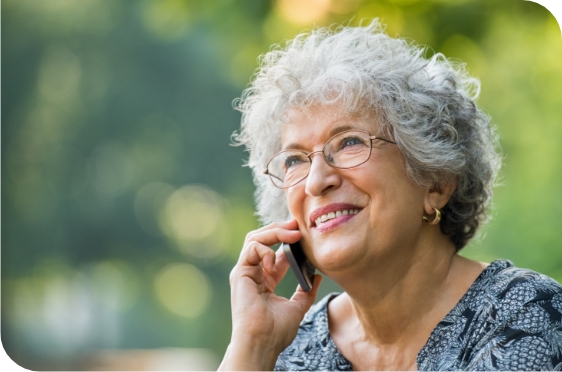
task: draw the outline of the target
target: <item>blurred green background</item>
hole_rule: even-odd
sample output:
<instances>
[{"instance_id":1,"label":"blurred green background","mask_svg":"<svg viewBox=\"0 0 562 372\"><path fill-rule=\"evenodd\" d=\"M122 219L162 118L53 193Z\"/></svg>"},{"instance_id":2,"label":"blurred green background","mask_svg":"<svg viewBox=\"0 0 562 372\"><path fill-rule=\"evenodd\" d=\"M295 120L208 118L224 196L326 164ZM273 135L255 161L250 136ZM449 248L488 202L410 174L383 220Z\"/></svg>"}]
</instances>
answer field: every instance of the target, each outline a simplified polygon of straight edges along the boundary
<instances>
[{"instance_id":1,"label":"blurred green background","mask_svg":"<svg viewBox=\"0 0 562 372\"><path fill-rule=\"evenodd\" d=\"M228 276L247 232L259 226L253 208L251 174L243 165L244 149L230 146L230 136L239 126L240 115L232 109L232 100L240 95L257 66L257 57L278 43L314 26L380 17L391 36L399 35L429 47L428 55L438 52L467 62L468 69L482 80L481 106L499 128L505 160L501 185L496 191L493 221L462 254L485 261L503 258L562 280L562 64L562 39L555 18L540 5L522 0L384 0L214 0L210 1L182 0L138 1L114 0L3 0L2 5L2 245L1 256L2 344L10 356L25 368L47 370L118 369L216 369L229 342L231 321ZM289 275L278 289L281 294L290 295L297 282ZM320 296L338 288L329 282L323 284Z\"/></svg>"}]
</instances>

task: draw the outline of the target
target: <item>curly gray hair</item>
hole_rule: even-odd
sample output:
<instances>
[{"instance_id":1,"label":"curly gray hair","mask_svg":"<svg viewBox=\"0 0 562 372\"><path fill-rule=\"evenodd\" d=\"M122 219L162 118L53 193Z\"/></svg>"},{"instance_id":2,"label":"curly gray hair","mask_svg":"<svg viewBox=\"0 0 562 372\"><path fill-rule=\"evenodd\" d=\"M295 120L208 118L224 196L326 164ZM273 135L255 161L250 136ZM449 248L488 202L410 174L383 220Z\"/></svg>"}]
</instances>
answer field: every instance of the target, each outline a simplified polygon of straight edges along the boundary
<instances>
[{"instance_id":1,"label":"curly gray hair","mask_svg":"<svg viewBox=\"0 0 562 372\"><path fill-rule=\"evenodd\" d=\"M401 39L390 38L376 18L369 25L356 27L319 28L299 35L284 47L277 46L260 58L260 64L252 83L234 103L235 108L242 113L241 132L233 135L234 144L245 145L250 155L247 165L252 168L256 187L257 212L263 223L286 220L288 213L284 192L274 186L263 172L269 159L281 149L281 128L288 110L295 109L305 112L314 105L335 105L348 115L359 115L364 118L377 116L383 119L381 130L395 140L406 161L406 172L416 184L438 188L453 181L457 186L448 203L442 210L441 231L452 240L457 250L465 246L480 226L487 222L489 206L495 180L501 164L501 157L497 151L498 137L487 115L473 103L480 93L480 82L467 73L463 64L454 63L438 53L428 59L424 58L425 49Z\"/></svg>"}]
</instances>

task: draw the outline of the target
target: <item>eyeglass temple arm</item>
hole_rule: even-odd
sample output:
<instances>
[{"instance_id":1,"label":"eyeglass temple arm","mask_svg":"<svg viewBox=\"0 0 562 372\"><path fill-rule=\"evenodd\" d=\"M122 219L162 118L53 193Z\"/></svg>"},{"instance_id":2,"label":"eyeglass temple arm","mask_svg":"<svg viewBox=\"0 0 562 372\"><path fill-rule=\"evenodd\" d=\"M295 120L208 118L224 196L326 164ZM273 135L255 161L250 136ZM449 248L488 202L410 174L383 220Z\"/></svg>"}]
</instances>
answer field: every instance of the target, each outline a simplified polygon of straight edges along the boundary
<instances>
[{"instance_id":1,"label":"eyeglass temple arm","mask_svg":"<svg viewBox=\"0 0 562 372\"><path fill-rule=\"evenodd\" d=\"M282 182L283 182L283 180L277 176L273 174L269 173L268 169L265 169L263 172L263 174L268 175L271 177L273 177L277 179Z\"/></svg>"},{"instance_id":2,"label":"eyeglass temple arm","mask_svg":"<svg viewBox=\"0 0 562 372\"><path fill-rule=\"evenodd\" d=\"M380 137L376 136L370 136L370 139L373 140L377 139L380 140L393 144L396 144L396 142Z\"/></svg>"}]
</instances>

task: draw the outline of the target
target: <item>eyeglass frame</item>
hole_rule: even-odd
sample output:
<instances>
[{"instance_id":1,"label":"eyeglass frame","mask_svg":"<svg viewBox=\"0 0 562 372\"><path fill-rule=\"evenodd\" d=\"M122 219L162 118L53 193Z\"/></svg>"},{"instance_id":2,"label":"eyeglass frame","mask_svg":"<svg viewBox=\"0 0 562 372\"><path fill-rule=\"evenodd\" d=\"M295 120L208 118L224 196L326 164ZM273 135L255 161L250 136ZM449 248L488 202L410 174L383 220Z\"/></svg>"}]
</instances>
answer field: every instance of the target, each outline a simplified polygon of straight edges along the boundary
<instances>
[{"instance_id":1,"label":"eyeglass frame","mask_svg":"<svg viewBox=\"0 0 562 372\"><path fill-rule=\"evenodd\" d=\"M289 149L280 151L271 157L266 166L266 168L263 172L263 174L268 175L271 181L274 186L281 189L285 189L296 185L302 181L307 178L310 172L310 167L312 163L312 159L311 156L316 153L322 153L325 161L330 166L337 169L349 169L357 167L367 162L371 155L373 147L372 145L372 141L377 139L389 143L397 145L397 143L393 141L377 136L371 136L369 132L359 129L352 129L343 131L336 134L328 139L321 150L315 151L308 153L302 151L298 151L306 155L308 159L310 164L309 169L307 173L303 178L291 185L282 187L277 186L271 177L274 177L279 180L282 181L281 179L270 173L268 169L271 162L276 156L284 152L293 151ZM369 137L370 141L370 145L369 154L364 161L356 165L349 167L340 167L330 164L326 158L324 151L329 142L336 137L348 132L359 132L366 133Z\"/></svg>"}]
</instances>

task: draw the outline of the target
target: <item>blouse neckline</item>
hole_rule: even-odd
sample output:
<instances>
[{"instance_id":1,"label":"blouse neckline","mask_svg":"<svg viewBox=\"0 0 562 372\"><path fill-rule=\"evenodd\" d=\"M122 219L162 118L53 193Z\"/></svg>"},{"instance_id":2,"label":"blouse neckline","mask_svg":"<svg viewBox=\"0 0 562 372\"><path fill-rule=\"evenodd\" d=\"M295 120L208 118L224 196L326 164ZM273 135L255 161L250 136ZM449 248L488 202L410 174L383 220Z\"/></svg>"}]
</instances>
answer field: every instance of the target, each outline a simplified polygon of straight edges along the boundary
<instances>
[{"instance_id":1,"label":"blouse neckline","mask_svg":"<svg viewBox=\"0 0 562 372\"><path fill-rule=\"evenodd\" d=\"M477 291L480 283L483 279L492 275L498 271L514 265L509 260L494 260L483 270L456 304L435 327L430 334L427 341L417 354L416 362L418 369L421 361L420 357L436 335L436 332L439 327L446 319L450 319L455 316L456 310L464 304L472 294L475 291ZM321 327L325 327L327 340L328 344L349 364L350 371L352 368L352 364L342 353L334 342L329 331L328 316L328 303L342 293L332 292L321 301L324 302L322 311L325 316L321 318L321 322L326 324L321 324Z\"/></svg>"}]
</instances>

